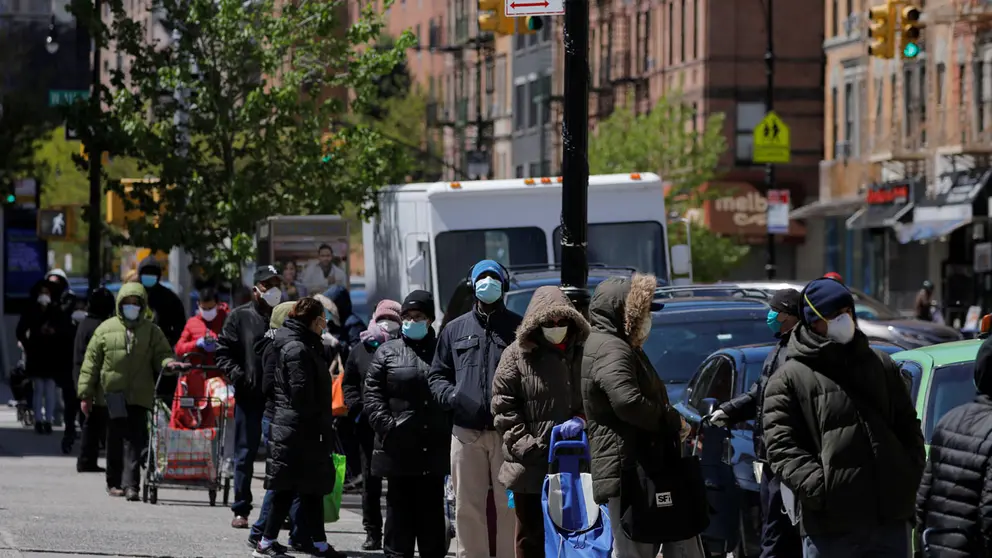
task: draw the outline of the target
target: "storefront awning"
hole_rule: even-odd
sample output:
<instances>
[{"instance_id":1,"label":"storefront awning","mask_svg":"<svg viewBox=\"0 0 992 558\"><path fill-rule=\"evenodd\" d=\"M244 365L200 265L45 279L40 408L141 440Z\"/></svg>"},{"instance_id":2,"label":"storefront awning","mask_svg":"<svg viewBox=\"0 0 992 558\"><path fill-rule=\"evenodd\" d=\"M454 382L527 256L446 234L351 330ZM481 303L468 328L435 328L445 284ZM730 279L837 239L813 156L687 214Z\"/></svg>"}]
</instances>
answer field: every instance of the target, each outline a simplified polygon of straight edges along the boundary
<instances>
[{"instance_id":1,"label":"storefront awning","mask_svg":"<svg viewBox=\"0 0 992 558\"><path fill-rule=\"evenodd\" d=\"M986 188L992 178L992 169L973 169L971 170L946 173L941 176L935 188L937 193L934 197L920 202L914 210L914 221L919 222L964 220L976 215L984 216L988 214L987 198L982 197L982 192L987 192Z\"/></svg>"},{"instance_id":2,"label":"storefront awning","mask_svg":"<svg viewBox=\"0 0 992 558\"><path fill-rule=\"evenodd\" d=\"M790 219L802 219L819 218L838 217L848 215L855 211L863 205L864 199L859 196L851 196L842 198L827 200L818 200L793 210L790 214Z\"/></svg>"},{"instance_id":3,"label":"storefront awning","mask_svg":"<svg viewBox=\"0 0 992 558\"><path fill-rule=\"evenodd\" d=\"M900 243L905 244L914 242L934 240L948 235L959 228L967 225L973 221L971 217L963 218L925 221L921 221L898 225L895 228L896 235Z\"/></svg>"},{"instance_id":4,"label":"storefront awning","mask_svg":"<svg viewBox=\"0 0 992 558\"><path fill-rule=\"evenodd\" d=\"M908 203L893 205L880 205L882 206L869 205L861 208L847 220L846 224L847 228L852 230L857 229L888 228L896 224L910 213L913 208L913 203Z\"/></svg>"}]
</instances>

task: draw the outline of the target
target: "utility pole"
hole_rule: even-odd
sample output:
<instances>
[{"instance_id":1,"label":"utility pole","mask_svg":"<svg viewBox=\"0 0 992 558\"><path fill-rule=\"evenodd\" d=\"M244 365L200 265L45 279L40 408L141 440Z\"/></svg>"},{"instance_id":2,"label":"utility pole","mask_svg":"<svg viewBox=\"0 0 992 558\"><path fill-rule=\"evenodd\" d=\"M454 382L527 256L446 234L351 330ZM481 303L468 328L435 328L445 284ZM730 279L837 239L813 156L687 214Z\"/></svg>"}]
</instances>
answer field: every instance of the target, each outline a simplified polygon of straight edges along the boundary
<instances>
[{"instance_id":1,"label":"utility pole","mask_svg":"<svg viewBox=\"0 0 992 558\"><path fill-rule=\"evenodd\" d=\"M476 128L475 149L478 154L482 154L483 140L483 135L482 131L483 123L483 112L482 107L483 99L482 86L483 60L482 35L480 32L475 38L476 72ZM480 176L479 178L485 178Z\"/></svg>"},{"instance_id":2,"label":"utility pole","mask_svg":"<svg viewBox=\"0 0 992 558\"><path fill-rule=\"evenodd\" d=\"M101 133L97 130L102 110L100 95L101 87L101 50L99 38L102 30L102 0L94 0L95 23L90 31L92 48L91 85L90 101L91 105L91 116L94 124L90 126L93 133L90 141L88 158L89 168L89 210L88 233L88 281L90 290L98 288L101 280L102 263L101 252L102 242L101 231L102 227L101 202L102 186L101 182L103 146L101 140Z\"/></svg>"},{"instance_id":3,"label":"utility pole","mask_svg":"<svg viewBox=\"0 0 992 558\"><path fill-rule=\"evenodd\" d=\"M766 0L765 25L767 35L766 50L764 57L766 70L766 90L765 94L766 114L774 111L774 82L775 60L773 35L774 33L773 0ZM772 281L776 276L776 254L775 235L769 232L767 236L767 258L765 267L767 278ZM765 184L766 198L775 185L775 166L768 162L765 167Z\"/></svg>"},{"instance_id":4,"label":"utility pole","mask_svg":"<svg viewBox=\"0 0 992 558\"><path fill-rule=\"evenodd\" d=\"M564 73L562 189L561 277L562 289L580 312L587 314L590 296L587 289L588 268L587 249L588 194L589 177L588 154L589 70L588 60L589 32L589 0L567 0L565 4L564 27Z\"/></svg>"}]
</instances>

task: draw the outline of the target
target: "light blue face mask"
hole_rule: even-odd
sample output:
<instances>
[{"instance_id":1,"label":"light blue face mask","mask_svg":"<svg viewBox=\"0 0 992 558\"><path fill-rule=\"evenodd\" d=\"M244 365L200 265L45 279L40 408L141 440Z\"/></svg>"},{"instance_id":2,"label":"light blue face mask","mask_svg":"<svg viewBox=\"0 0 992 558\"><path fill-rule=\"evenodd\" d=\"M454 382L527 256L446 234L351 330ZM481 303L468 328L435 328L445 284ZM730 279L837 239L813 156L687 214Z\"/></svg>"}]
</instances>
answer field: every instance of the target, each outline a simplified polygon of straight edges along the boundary
<instances>
[{"instance_id":1,"label":"light blue face mask","mask_svg":"<svg viewBox=\"0 0 992 558\"><path fill-rule=\"evenodd\" d=\"M140 282L144 287L148 288L153 286L157 284L158 280L157 276L153 275L141 274L140 277Z\"/></svg>"},{"instance_id":2,"label":"light blue face mask","mask_svg":"<svg viewBox=\"0 0 992 558\"><path fill-rule=\"evenodd\" d=\"M780 312L773 310L769 310L767 315L766 322L769 328L773 334L777 334L781 333L782 323L777 320Z\"/></svg>"},{"instance_id":3,"label":"light blue face mask","mask_svg":"<svg viewBox=\"0 0 992 558\"><path fill-rule=\"evenodd\" d=\"M141 306L137 305L130 304L126 304L122 306L122 313L125 319L130 321L134 321L138 319L140 315L141 310Z\"/></svg>"},{"instance_id":4,"label":"light blue face mask","mask_svg":"<svg viewBox=\"0 0 992 558\"><path fill-rule=\"evenodd\" d=\"M502 282L496 279L490 277L486 277L475 282L475 290L476 298L485 304L491 304L502 298Z\"/></svg>"},{"instance_id":5,"label":"light blue face mask","mask_svg":"<svg viewBox=\"0 0 992 558\"><path fill-rule=\"evenodd\" d=\"M402 333L404 337L416 341L424 339L428 332L428 325L427 321L422 321L404 320L402 327Z\"/></svg>"}]
</instances>

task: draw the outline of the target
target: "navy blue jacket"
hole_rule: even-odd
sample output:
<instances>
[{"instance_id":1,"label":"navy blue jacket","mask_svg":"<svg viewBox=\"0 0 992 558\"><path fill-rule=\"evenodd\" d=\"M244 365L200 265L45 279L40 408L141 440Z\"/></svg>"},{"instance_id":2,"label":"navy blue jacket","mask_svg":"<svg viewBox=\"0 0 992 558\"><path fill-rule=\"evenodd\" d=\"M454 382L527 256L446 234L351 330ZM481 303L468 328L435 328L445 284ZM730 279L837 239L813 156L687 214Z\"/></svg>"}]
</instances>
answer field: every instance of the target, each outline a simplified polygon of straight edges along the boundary
<instances>
[{"instance_id":1,"label":"navy blue jacket","mask_svg":"<svg viewBox=\"0 0 992 558\"><path fill-rule=\"evenodd\" d=\"M493 418L490 410L494 375L504 349L513 342L522 317L501 307L487 317L476 308L448 323L441 332L428 379L433 398L445 409L453 411L453 424L460 427L475 430L494 430Z\"/></svg>"}]
</instances>

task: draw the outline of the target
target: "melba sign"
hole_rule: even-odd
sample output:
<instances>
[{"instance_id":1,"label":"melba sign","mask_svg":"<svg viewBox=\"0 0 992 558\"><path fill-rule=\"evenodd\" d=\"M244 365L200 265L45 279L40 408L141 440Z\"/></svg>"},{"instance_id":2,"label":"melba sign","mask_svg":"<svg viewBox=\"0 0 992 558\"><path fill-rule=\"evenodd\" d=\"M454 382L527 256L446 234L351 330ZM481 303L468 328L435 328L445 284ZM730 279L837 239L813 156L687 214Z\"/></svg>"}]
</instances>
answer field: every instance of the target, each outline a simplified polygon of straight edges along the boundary
<instances>
[{"instance_id":1,"label":"melba sign","mask_svg":"<svg viewBox=\"0 0 992 558\"><path fill-rule=\"evenodd\" d=\"M767 222L767 210L768 206L766 198L756 191L752 190L743 195L722 197L715 200L713 208L717 213L730 214L730 221L737 227L746 228L756 226L765 227Z\"/></svg>"}]
</instances>

